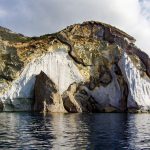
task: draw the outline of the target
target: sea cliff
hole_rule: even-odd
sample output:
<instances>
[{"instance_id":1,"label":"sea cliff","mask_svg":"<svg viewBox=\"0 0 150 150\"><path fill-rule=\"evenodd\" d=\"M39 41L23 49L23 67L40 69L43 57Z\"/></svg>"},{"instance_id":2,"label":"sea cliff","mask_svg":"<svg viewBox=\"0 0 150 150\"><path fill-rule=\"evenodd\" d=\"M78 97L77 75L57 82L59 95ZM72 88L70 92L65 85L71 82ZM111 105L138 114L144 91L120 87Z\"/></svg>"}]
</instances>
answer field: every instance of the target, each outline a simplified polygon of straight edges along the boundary
<instances>
[{"instance_id":1,"label":"sea cliff","mask_svg":"<svg viewBox=\"0 0 150 150\"><path fill-rule=\"evenodd\" d=\"M76 24L69 26L61 31L53 34L49 34L38 37L27 37L23 35L15 33L6 28L0 27L0 111L29 111L52 112L135 112L150 112L150 59L148 55L135 46L135 39L126 33L110 25L99 22L90 21L80 24Z\"/></svg>"}]
</instances>

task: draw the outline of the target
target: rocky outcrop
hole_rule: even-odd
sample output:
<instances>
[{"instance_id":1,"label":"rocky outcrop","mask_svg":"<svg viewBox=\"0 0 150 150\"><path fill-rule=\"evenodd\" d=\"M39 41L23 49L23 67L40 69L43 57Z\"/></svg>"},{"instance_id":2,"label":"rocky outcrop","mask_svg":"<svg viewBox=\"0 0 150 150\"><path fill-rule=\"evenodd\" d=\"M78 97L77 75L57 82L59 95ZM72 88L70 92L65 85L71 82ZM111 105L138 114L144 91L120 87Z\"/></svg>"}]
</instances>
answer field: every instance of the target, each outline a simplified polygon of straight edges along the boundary
<instances>
[{"instance_id":1,"label":"rocky outcrop","mask_svg":"<svg viewBox=\"0 0 150 150\"><path fill-rule=\"evenodd\" d=\"M144 65L147 75L150 77L150 60L149 56L145 53L141 51L141 50L136 47L129 45L126 51L129 55L134 55L138 56L138 57L142 62Z\"/></svg>"},{"instance_id":2,"label":"rocky outcrop","mask_svg":"<svg viewBox=\"0 0 150 150\"><path fill-rule=\"evenodd\" d=\"M20 34L17 34L7 29L0 27L0 91L0 100L3 104L2 111L31 111L33 102L35 102L33 107L35 111L66 112L122 112L133 111L140 112L150 111L150 57L134 45L135 39L126 33L110 25L99 22L90 21L79 24L72 25L59 32L53 34L49 34L39 37L26 37Z\"/></svg>"},{"instance_id":3,"label":"rocky outcrop","mask_svg":"<svg viewBox=\"0 0 150 150\"><path fill-rule=\"evenodd\" d=\"M64 92L62 96L64 106L67 111L72 113L77 112L98 112L102 111L100 106L94 99L91 95L89 95L84 88L85 88L85 86L76 84L77 83L72 83L74 84L71 84L67 90L67 91Z\"/></svg>"},{"instance_id":4,"label":"rocky outcrop","mask_svg":"<svg viewBox=\"0 0 150 150\"><path fill-rule=\"evenodd\" d=\"M56 86L48 77L45 73L41 71L42 72L38 75L36 77L34 92L34 106L33 110L35 111L42 112L66 112L64 108L62 99L57 87Z\"/></svg>"},{"instance_id":5,"label":"rocky outcrop","mask_svg":"<svg viewBox=\"0 0 150 150\"><path fill-rule=\"evenodd\" d=\"M128 54L124 52L124 53L122 56L122 57L119 62L119 65L124 76L124 80L125 79L128 86L128 91L127 106L128 110L134 110L144 111L149 111L150 109L150 93L149 95L150 87L150 79L147 75L146 72L144 73L135 66L135 62L127 55ZM140 61L138 57L136 61ZM140 66L137 67L141 68Z\"/></svg>"},{"instance_id":6,"label":"rocky outcrop","mask_svg":"<svg viewBox=\"0 0 150 150\"><path fill-rule=\"evenodd\" d=\"M80 102L76 100L75 96L77 91L77 84L75 83L73 84L71 84L68 89L68 90L64 92L62 97L64 106L67 111L70 112L74 113L77 112L82 112L82 107Z\"/></svg>"},{"instance_id":7,"label":"rocky outcrop","mask_svg":"<svg viewBox=\"0 0 150 150\"><path fill-rule=\"evenodd\" d=\"M0 112L3 111L3 103L4 102L0 101Z\"/></svg>"}]
</instances>

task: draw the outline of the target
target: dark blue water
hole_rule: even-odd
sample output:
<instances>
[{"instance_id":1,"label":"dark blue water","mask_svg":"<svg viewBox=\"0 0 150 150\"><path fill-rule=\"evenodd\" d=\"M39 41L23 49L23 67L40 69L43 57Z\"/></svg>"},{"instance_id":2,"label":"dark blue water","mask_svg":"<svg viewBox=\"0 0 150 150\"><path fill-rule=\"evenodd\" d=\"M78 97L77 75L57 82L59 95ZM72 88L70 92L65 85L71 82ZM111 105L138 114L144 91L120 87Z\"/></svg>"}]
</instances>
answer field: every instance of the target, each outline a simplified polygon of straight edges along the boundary
<instances>
[{"instance_id":1,"label":"dark blue water","mask_svg":"<svg viewBox=\"0 0 150 150\"><path fill-rule=\"evenodd\" d=\"M118 150L127 149L131 150L150 149L150 114L116 114L110 113L102 114L53 114L45 115L41 114L23 113L0 113L0 149L44 149L69 150L76 149L80 150L84 149L97 150Z\"/></svg>"}]
</instances>

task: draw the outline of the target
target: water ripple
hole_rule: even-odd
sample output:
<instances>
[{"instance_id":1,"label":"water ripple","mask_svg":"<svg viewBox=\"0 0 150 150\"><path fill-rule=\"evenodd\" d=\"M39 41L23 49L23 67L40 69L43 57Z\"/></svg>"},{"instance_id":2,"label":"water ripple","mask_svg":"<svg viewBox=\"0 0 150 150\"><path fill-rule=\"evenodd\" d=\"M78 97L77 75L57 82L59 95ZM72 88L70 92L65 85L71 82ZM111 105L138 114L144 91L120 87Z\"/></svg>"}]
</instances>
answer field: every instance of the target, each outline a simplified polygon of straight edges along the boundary
<instances>
[{"instance_id":1,"label":"water ripple","mask_svg":"<svg viewBox=\"0 0 150 150\"><path fill-rule=\"evenodd\" d=\"M0 113L0 149L26 149L53 149L60 150L64 149L67 150L86 149L118 150L123 149L130 150L146 150L150 149L150 114L103 114L104 113L98 114L49 114L45 115L41 114L25 113Z\"/></svg>"}]
</instances>

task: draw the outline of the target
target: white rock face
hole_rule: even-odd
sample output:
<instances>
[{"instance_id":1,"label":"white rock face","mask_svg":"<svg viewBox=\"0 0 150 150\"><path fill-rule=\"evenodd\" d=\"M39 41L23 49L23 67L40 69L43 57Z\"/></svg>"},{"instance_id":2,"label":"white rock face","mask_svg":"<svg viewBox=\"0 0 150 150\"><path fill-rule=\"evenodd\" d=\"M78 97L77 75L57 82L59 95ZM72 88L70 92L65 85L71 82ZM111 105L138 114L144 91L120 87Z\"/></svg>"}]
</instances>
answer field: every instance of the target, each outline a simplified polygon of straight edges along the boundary
<instances>
[{"instance_id":1,"label":"white rock face","mask_svg":"<svg viewBox=\"0 0 150 150\"><path fill-rule=\"evenodd\" d=\"M58 49L60 50L55 50L55 52L51 52L36 59L27 65L21 74L19 78L12 83L12 87L3 95L0 96L0 98L4 103L5 104L6 103L11 106L12 105L18 109L16 110L29 110L31 109L29 103L30 103L34 93L33 90L34 90L35 76L41 72L42 71L57 85L61 94L69 87L69 85L73 83L74 82L78 82L76 83L83 81L83 78L80 73L78 69L70 58L67 52L65 52L65 49ZM5 106L4 111L10 110L10 108L6 107Z\"/></svg>"},{"instance_id":2,"label":"white rock face","mask_svg":"<svg viewBox=\"0 0 150 150\"><path fill-rule=\"evenodd\" d=\"M150 79L148 77L144 77L146 78L140 76L140 72L134 65L128 55L124 52L122 57L119 63L120 68L128 85L129 91L128 99L128 103L127 104L128 108L138 108L137 105L143 110L150 110Z\"/></svg>"},{"instance_id":3,"label":"white rock face","mask_svg":"<svg viewBox=\"0 0 150 150\"><path fill-rule=\"evenodd\" d=\"M50 52L40 57L35 59L26 66L20 75L18 79L13 82L11 87L2 95L0 95L0 100L2 100L4 104L4 111L27 111L31 110L31 103L34 95L34 91L35 77L37 75L42 71L57 85L61 95L74 81L78 83L85 80L80 73L73 61L65 50L65 49L61 48L53 52ZM133 63L129 56L124 52L120 61L119 62L119 66L126 81L128 85L129 92L128 97L127 108L136 108L140 107L143 110L150 110L150 79L147 77L140 77L140 72ZM97 87L93 90L86 89L89 94L103 107L112 106L119 109L120 107L120 102L122 98L122 91L113 68L112 66L111 73L112 77L112 81L107 86L103 86Z\"/></svg>"},{"instance_id":4,"label":"white rock face","mask_svg":"<svg viewBox=\"0 0 150 150\"><path fill-rule=\"evenodd\" d=\"M106 86L103 86L97 87L92 91L90 91L90 93L94 98L102 107L106 107L110 106L110 105L119 109L120 107L120 102L122 95L120 86L117 80L117 78L114 72L113 68L112 67L111 76L112 74L112 79L111 83Z\"/></svg>"}]
</instances>

